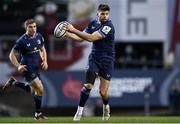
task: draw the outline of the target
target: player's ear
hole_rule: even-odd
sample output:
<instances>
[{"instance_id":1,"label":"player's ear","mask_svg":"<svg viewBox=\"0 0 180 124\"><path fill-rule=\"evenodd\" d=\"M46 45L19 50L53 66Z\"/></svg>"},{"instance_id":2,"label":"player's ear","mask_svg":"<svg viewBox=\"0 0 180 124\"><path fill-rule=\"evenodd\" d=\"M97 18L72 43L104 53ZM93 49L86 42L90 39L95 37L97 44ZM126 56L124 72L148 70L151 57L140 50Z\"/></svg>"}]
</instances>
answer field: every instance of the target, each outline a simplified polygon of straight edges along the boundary
<instances>
[{"instance_id":1,"label":"player's ear","mask_svg":"<svg viewBox=\"0 0 180 124\"><path fill-rule=\"evenodd\" d=\"M99 18L99 13L97 11L97 15Z\"/></svg>"}]
</instances>

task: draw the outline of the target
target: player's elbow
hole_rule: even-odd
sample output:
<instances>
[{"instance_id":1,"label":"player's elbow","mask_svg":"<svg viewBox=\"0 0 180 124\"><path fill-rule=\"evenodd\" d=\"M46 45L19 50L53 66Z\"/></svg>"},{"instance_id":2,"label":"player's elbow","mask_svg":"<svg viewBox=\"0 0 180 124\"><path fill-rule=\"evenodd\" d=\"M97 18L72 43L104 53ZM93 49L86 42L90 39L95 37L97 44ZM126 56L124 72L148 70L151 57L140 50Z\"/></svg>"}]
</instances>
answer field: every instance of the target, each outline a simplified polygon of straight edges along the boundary
<instances>
[{"instance_id":1,"label":"player's elbow","mask_svg":"<svg viewBox=\"0 0 180 124\"><path fill-rule=\"evenodd\" d=\"M90 42L94 42L94 40L93 39L89 39L86 41Z\"/></svg>"},{"instance_id":2,"label":"player's elbow","mask_svg":"<svg viewBox=\"0 0 180 124\"><path fill-rule=\"evenodd\" d=\"M15 53L12 51L11 51L9 55L9 60L12 62L17 58Z\"/></svg>"},{"instance_id":3,"label":"player's elbow","mask_svg":"<svg viewBox=\"0 0 180 124\"><path fill-rule=\"evenodd\" d=\"M87 39L84 39L89 42L94 42L96 40L93 36L89 36Z\"/></svg>"},{"instance_id":4,"label":"player's elbow","mask_svg":"<svg viewBox=\"0 0 180 124\"><path fill-rule=\"evenodd\" d=\"M78 38L77 41L82 42L85 40L81 38Z\"/></svg>"},{"instance_id":5,"label":"player's elbow","mask_svg":"<svg viewBox=\"0 0 180 124\"><path fill-rule=\"evenodd\" d=\"M9 57L10 60L12 60L13 56L14 56L12 52L10 52Z\"/></svg>"},{"instance_id":6,"label":"player's elbow","mask_svg":"<svg viewBox=\"0 0 180 124\"><path fill-rule=\"evenodd\" d=\"M87 41L92 42L93 42L97 41L101 39L101 37L96 35L90 35L92 36L88 37Z\"/></svg>"},{"instance_id":7,"label":"player's elbow","mask_svg":"<svg viewBox=\"0 0 180 124\"><path fill-rule=\"evenodd\" d=\"M103 90L100 90L99 93L102 97L106 97L107 95L107 91Z\"/></svg>"}]
</instances>

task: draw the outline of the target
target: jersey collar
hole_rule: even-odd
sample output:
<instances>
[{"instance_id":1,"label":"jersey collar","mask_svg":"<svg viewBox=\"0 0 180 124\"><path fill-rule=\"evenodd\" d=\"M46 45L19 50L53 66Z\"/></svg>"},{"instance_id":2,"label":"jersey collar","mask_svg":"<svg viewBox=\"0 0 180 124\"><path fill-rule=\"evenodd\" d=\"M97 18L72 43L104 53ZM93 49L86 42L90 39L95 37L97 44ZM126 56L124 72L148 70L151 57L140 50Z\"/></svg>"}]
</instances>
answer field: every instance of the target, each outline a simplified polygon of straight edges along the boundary
<instances>
[{"instance_id":1,"label":"jersey collar","mask_svg":"<svg viewBox=\"0 0 180 124\"><path fill-rule=\"evenodd\" d=\"M97 20L97 24L104 24L112 20L108 19L106 22L102 23L98 20L100 19L95 19Z\"/></svg>"},{"instance_id":2,"label":"jersey collar","mask_svg":"<svg viewBox=\"0 0 180 124\"><path fill-rule=\"evenodd\" d=\"M25 38L28 39L32 39L36 38L37 34L37 32L33 38L30 38L25 32Z\"/></svg>"}]
</instances>

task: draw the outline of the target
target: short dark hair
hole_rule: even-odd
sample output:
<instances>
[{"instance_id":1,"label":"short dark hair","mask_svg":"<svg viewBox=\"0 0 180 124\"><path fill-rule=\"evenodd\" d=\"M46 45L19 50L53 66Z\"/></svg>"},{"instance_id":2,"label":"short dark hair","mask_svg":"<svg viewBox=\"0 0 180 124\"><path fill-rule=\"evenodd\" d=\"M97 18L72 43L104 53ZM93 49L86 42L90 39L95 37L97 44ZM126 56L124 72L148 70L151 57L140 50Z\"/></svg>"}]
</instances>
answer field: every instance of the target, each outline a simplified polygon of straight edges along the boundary
<instances>
[{"instance_id":1,"label":"short dark hair","mask_svg":"<svg viewBox=\"0 0 180 124\"><path fill-rule=\"evenodd\" d=\"M27 19L24 23L25 30L29 24L32 24L37 22L33 19Z\"/></svg>"},{"instance_id":2,"label":"short dark hair","mask_svg":"<svg viewBox=\"0 0 180 124\"><path fill-rule=\"evenodd\" d=\"M100 4L98 8L98 10L105 11L110 11L110 7L106 4Z\"/></svg>"}]
</instances>

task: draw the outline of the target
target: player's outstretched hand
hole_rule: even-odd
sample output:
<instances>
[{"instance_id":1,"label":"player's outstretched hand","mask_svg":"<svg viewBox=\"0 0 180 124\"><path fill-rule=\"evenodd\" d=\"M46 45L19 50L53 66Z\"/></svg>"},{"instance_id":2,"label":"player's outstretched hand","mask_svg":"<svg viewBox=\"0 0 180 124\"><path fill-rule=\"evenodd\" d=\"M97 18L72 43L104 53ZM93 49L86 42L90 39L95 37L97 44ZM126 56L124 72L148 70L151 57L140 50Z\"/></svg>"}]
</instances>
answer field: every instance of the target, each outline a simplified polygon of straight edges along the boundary
<instances>
[{"instance_id":1,"label":"player's outstretched hand","mask_svg":"<svg viewBox=\"0 0 180 124\"><path fill-rule=\"evenodd\" d=\"M47 70L48 69L48 65L47 62L43 61L41 64L41 66L43 70Z\"/></svg>"},{"instance_id":2,"label":"player's outstretched hand","mask_svg":"<svg viewBox=\"0 0 180 124\"><path fill-rule=\"evenodd\" d=\"M22 73L22 72L27 71L26 66L27 65L21 65L18 67L18 71Z\"/></svg>"},{"instance_id":3,"label":"player's outstretched hand","mask_svg":"<svg viewBox=\"0 0 180 124\"><path fill-rule=\"evenodd\" d=\"M75 29L73 25L68 22L65 24L64 25L64 30L65 30L69 32L73 33L74 29Z\"/></svg>"}]
</instances>

